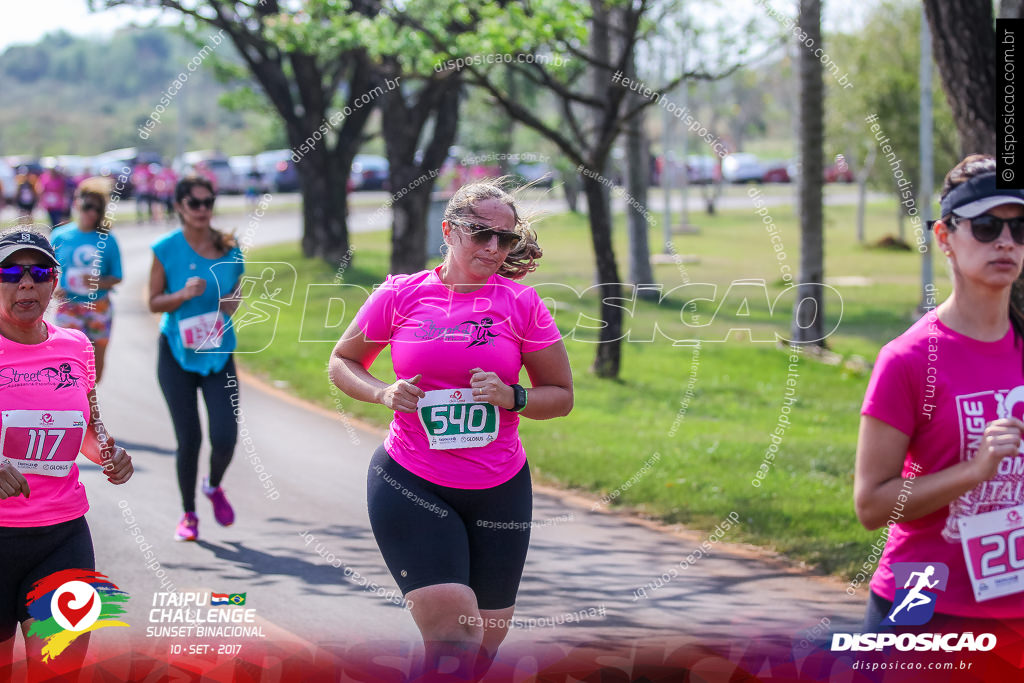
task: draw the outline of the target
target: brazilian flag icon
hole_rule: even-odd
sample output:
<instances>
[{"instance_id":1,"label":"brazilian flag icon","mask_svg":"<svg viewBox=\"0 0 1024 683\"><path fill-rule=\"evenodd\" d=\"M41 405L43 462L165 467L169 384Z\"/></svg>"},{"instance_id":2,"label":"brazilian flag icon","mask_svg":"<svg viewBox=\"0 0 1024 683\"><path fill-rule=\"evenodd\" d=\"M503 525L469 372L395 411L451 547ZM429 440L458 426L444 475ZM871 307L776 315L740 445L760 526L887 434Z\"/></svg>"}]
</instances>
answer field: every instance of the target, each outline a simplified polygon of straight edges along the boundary
<instances>
[{"instance_id":1,"label":"brazilian flag icon","mask_svg":"<svg viewBox=\"0 0 1024 683\"><path fill-rule=\"evenodd\" d=\"M240 594L230 594L228 599L231 604L239 606L246 604L246 597L247 593L242 593Z\"/></svg>"}]
</instances>

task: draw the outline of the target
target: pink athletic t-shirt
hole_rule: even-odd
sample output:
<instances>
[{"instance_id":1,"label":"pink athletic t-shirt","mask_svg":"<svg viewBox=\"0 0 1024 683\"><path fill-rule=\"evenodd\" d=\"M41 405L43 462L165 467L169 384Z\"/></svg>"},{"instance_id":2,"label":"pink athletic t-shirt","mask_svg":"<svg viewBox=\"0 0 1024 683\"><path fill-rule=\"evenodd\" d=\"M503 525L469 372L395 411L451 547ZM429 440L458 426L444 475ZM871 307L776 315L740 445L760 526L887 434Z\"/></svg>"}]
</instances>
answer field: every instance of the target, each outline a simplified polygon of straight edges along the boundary
<instances>
[{"instance_id":1,"label":"pink athletic t-shirt","mask_svg":"<svg viewBox=\"0 0 1024 683\"><path fill-rule=\"evenodd\" d=\"M916 477L933 473L975 456L985 425L999 418L997 408L1015 388L1024 393L1022 350L1011 328L1002 340L984 343L949 329L932 311L880 351L860 413L876 418L911 436L901 476L911 476L911 463L919 467ZM979 602L975 600L957 526L958 518L1024 504L1024 451L1004 460L997 475L941 509L913 521L900 520L893 526L870 586L875 593L891 601L895 595L892 562L943 562L950 568L947 590L937 593L935 610L940 613L979 618L1018 618L1024 616L1024 592ZM1024 416L1024 397L1009 407L1014 418ZM914 496L913 483L905 485L908 499Z\"/></svg>"},{"instance_id":2,"label":"pink athletic t-shirt","mask_svg":"<svg viewBox=\"0 0 1024 683\"><path fill-rule=\"evenodd\" d=\"M0 336L0 433L3 439L2 454L7 458L35 460L38 465L47 467L73 461L80 448L90 416L88 393L95 385L95 369L92 345L81 331L57 327L47 323L48 339L40 344L20 344ZM30 498L20 495L0 500L0 527L31 527L52 525L78 518L88 511L88 503L84 487L79 481L77 465L72 463L65 477L23 473L30 487Z\"/></svg>"},{"instance_id":3,"label":"pink athletic t-shirt","mask_svg":"<svg viewBox=\"0 0 1024 683\"><path fill-rule=\"evenodd\" d=\"M469 388L473 367L497 373L502 382L509 385L517 383L523 362L522 354L542 349L560 340L559 332L547 308L534 289L495 274L481 288L469 293L454 292L442 283L438 268L409 275L391 275L367 300L355 317L360 328L370 342L390 343L395 374L404 380L423 373L417 386L426 391ZM518 434L519 414L498 407L498 438L484 446L471 448L431 449L426 431L417 413L395 412L384 446L392 458L414 474L442 486L466 489L490 488L509 480L524 466L526 456Z\"/></svg>"}]
</instances>

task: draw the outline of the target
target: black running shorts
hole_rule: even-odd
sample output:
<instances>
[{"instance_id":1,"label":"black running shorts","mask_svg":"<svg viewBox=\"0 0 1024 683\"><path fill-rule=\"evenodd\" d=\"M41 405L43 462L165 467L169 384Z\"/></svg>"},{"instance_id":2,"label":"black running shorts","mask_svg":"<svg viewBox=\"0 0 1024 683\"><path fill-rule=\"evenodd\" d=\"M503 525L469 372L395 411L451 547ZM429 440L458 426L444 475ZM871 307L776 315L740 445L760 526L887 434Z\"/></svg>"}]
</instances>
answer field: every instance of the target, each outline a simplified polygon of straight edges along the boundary
<instances>
[{"instance_id":1,"label":"black running shorts","mask_svg":"<svg viewBox=\"0 0 1024 683\"><path fill-rule=\"evenodd\" d=\"M93 545L89 529L84 516L62 523L40 527L0 527L0 547L3 557L0 563L0 641L6 640L15 634L17 624L29 618L26 601L34 583L58 571L69 569L95 570Z\"/></svg>"},{"instance_id":2,"label":"black running shorts","mask_svg":"<svg viewBox=\"0 0 1024 683\"><path fill-rule=\"evenodd\" d=\"M479 610L503 609L514 605L528 549L532 514L532 485L527 463L511 479L495 487L484 489L459 489L437 485L410 472L393 460L381 446L374 452L367 479L369 517L374 534L388 568L404 594L422 587L445 583L468 585L476 594Z\"/></svg>"}]
</instances>

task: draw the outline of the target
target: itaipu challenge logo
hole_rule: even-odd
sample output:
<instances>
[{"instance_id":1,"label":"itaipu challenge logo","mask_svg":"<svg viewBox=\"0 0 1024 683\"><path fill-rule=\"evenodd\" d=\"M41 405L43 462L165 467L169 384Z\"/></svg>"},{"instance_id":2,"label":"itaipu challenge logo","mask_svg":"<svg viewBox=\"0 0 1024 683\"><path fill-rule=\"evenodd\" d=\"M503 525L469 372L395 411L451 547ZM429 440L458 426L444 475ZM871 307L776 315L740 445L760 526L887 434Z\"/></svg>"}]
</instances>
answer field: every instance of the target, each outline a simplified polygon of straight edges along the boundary
<instances>
[{"instance_id":1,"label":"itaipu challenge logo","mask_svg":"<svg viewBox=\"0 0 1024 683\"><path fill-rule=\"evenodd\" d=\"M128 594L121 590L104 575L92 570L70 569L54 573L36 582L27 597L27 612L35 620L27 635L38 637L46 641L41 651L44 662L59 656L75 639L86 633L110 626L129 627L127 623L114 618L125 613L125 604L129 598Z\"/></svg>"}]
</instances>

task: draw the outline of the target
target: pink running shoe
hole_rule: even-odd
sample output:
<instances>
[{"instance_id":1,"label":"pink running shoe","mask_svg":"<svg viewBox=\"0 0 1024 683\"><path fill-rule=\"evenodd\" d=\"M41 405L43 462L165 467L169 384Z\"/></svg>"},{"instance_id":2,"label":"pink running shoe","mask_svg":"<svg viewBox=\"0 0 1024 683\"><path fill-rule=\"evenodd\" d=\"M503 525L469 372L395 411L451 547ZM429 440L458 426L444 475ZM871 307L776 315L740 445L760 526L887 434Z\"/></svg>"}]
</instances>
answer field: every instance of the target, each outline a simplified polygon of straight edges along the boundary
<instances>
[{"instance_id":1,"label":"pink running shoe","mask_svg":"<svg viewBox=\"0 0 1024 683\"><path fill-rule=\"evenodd\" d=\"M222 526L229 526L234 523L235 515L232 507L228 502L221 486L214 488L208 487L209 481L208 477L203 479L202 491L211 501L213 506L215 519Z\"/></svg>"},{"instance_id":2,"label":"pink running shoe","mask_svg":"<svg viewBox=\"0 0 1024 683\"><path fill-rule=\"evenodd\" d=\"M185 512L179 523L176 532L175 539L179 541L196 541L198 538L198 516L193 512Z\"/></svg>"}]
</instances>

